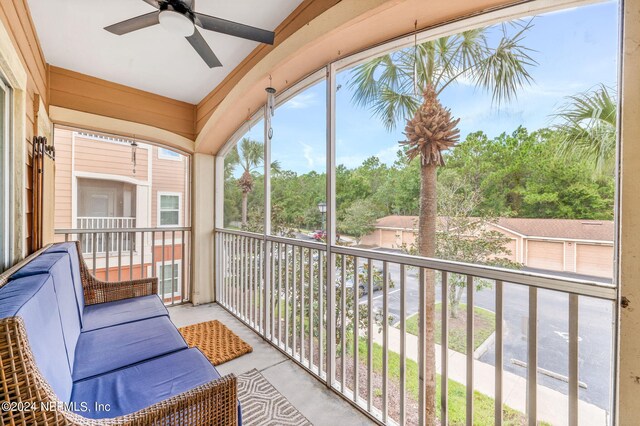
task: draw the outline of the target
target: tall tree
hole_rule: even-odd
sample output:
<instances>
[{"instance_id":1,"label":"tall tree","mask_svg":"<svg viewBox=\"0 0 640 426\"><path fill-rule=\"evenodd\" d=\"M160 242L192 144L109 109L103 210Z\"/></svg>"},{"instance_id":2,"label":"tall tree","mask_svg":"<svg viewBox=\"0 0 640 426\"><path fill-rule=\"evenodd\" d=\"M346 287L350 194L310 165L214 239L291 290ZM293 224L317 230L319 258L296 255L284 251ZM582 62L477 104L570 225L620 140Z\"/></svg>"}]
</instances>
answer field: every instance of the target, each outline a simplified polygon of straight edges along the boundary
<instances>
[{"instance_id":1,"label":"tall tree","mask_svg":"<svg viewBox=\"0 0 640 426\"><path fill-rule=\"evenodd\" d=\"M239 165L242 169L243 173L237 181L242 193L242 197L241 220L244 228L247 224L247 215L248 195L253 190L254 178L252 173L259 168L262 164L264 156L264 147L262 143L245 137L235 146L233 151L228 156L227 166L226 170L233 169Z\"/></svg>"},{"instance_id":2,"label":"tall tree","mask_svg":"<svg viewBox=\"0 0 640 426\"><path fill-rule=\"evenodd\" d=\"M434 257L436 241L436 178L437 168L444 164L442 152L454 146L458 139L457 120L453 119L449 110L442 107L438 98L446 88L463 79L492 93L493 101L497 103L514 98L518 90L533 79L526 68L535 64L528 49L522 45L525 34L531 27L530 22L523 25L517 24L515 34L510 34L508 24L500 26L501 36L496 46L491 46L488 40L490 28L479 28L419 44L413 48L405 49L376 58L355 68L349 86L355 89L353 99L357 104L370 108L373 114L381 119L387 129L392 129L400 122L405 121L406 153L409 159L420 157L421 173L418 246L421 256ZM425 424L436 424L435 341L435 274L430 270L425 276L425 303L422 324L425 329L425 359L427 367L425 374Z\"/></svg>"},{"instance_id":3,"label":"tall tree","mask_svg":"<svg viewBox=\"0 0 640 426\"><path fill-rule=\"evenodd\" d=\"M263 143L244 137L225 158L225 175L230 176L235 168L238 164L242 169L243 173L236 181L242 193L242 209L241 218L243 227L247 227L248 217L248 195L253 190L254 184L254 178L253 174L262 166L264 157L264 147ZM271 174L278 174L282 171L279 162L275 161L271 163Z\"/></svg>"},{"instance_id":4,"label":"tall tree","mask_svg":"<svg viewBox=\"0 0 640 426\"><path fill-rule=\"evenodd\" d=\"M613 174L615 157L617 109L617 101L613 89L601 84L595 89L567 97L567 102L561 106L554 116L561 121L557 126L564 136L558 152L563 156L575 156L591 164L596 175Z\"/></svg>"}]
</instances>

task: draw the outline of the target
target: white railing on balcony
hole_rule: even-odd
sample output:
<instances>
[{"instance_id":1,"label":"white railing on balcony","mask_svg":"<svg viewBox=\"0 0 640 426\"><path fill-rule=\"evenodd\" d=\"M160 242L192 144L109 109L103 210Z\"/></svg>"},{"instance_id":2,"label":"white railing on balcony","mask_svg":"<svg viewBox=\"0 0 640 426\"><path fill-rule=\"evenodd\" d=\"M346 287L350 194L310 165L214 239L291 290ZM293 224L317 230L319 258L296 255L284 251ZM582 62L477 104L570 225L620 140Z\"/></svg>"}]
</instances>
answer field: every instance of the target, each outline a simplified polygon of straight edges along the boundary
<instances>
[{"instance_id":1,"label":"white railing on balcony","mask_svg":"<svg viewBox=\"0 0 640 426\"><path fill-rule=\"evenodd\" d=\"M105 233L98 233L95 238L85 239L82 242L82 249L83 253L90 253L95 252L101 255L108 251L114 253L119 251L128 252L135 249L134 244L134 240L131 240L129 234L119 235L110 235L108 242ZM136 217L77 217L77 229L86 230L123 229L136 228Z\"/></svg>"},{"instance_id":2,"label":"white railing on balcony","mask_svg":"<svg viewBox=\"0 0 640 426\"><path fill-rule=\"evenodd\" d=\"M579 390L590 371L581 367L593 354L580 352L581 342L594 340L599 331L591 331L589 312L596 311L604 314L604 329L613 330L616 290L613 284L403 255L223 229L216 231L216 295L218 303L335 391L380 424L425 424L425 402L429 393L429 362L434 364L439 395L435 407L441 425L456 423L449 418L454 393L458 411L463 404L464 422L468 425L482 424L475 403L478 390L493 399L492 424L535 424L541 421L563 424L607 424L610 418L607 412L579 397ZM463 289L467 319L474 317L477 297L492 305L495 312L493 355L489 364L476 358L474 321L466 321L465 337L455 336L466 348L466 355L450 350L451 322L447 296L454 286ZM435 317L427 320L425 303L431 291L445 298L437 315L441 328L435 329ZM550 343L539 338L539 330L548 338L546 318L551 309L563 328L557 329L558 339ZM590 385L613 389L612 365L601 365L600 383ZM438 333L441 337L434 359L424 343L436 339L426 333ZM550 372L541 365L542 358L546 364L553 359L562 371ZM612 354L612 333L605 344L595 349ZM524 312L514 329L513 313L516 308ZM410 326L408 319L413 312L419 319ZM550 380L558 380L554 390L548 387ZM491 286L490 293L478 290ZM329 277L335 281L328 286Z\"/></svg>"},{"instance_id":3,"label":"white railing on balcony","mask_svg":"<svg viewBox=\"0 0 640 426\"><path fill-rule=\"evenodd\" d=\"M191 275L191 227L163 227L161 228L124 228L86 229L57 229L54 234L63 236L64 241L79 240L83 250L83 256L88 266L96 277L108 281L130 280L149 277L159 277L158 293L167 305L190 301ZM101 253L100 248L106 248Z\"/></svg>"}]
</instances>

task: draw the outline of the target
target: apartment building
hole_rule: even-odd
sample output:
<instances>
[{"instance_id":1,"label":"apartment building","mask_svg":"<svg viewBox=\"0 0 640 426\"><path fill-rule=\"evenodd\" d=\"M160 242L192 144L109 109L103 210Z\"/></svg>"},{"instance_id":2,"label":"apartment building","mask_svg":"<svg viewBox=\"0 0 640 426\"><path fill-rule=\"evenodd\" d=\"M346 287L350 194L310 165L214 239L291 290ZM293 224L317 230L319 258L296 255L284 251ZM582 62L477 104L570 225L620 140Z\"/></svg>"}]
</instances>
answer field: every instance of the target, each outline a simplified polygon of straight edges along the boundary
<instances>
[{"instance_id":1,"label":"apartment building","mask_svg":"<svg viewBox=\"0 0 640 426\"><path fill-rule=\"evenodd\" d=\"M165 299L180 299L186 274L184 270L185 234L176 230L189 225L188 157L177 152L137 140L61 127L57 127L54 136L54 144L57 153L55 191L55 225L58 242L69 237L61 231L74 229L86 233L78 234L83 253L98 277L106 279L107 275L136 278L158 275ZM135 229L150 229L145 233L110 233L103 230Z\"/></svg>"}]
</instances>

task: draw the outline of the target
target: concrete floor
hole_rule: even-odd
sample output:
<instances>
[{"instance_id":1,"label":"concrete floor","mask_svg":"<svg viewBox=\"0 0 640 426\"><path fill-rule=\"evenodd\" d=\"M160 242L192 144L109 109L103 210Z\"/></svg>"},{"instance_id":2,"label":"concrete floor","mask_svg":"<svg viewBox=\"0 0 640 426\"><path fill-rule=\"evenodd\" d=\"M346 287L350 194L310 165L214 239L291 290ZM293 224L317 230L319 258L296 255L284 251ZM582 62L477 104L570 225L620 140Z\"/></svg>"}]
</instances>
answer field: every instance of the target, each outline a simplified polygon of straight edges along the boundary
<instances>
[{"instance_id":1,"label":"concrete floor","mask_svg":"<svg viewBox=\"0 0 640 426\"><path fill-rule=\"evenodd\" d=\"M219 320L254 348L252 352L216 367L222 375L230 373L239 375L254 368L261 372L265 378L305 416L315 425L369 425L376 424L330 390L322 383L270 345L257 334L216 304L198 305L182 305L169 308L170 317L177 327L213 320Z\"/></svg>"}]
</instances>

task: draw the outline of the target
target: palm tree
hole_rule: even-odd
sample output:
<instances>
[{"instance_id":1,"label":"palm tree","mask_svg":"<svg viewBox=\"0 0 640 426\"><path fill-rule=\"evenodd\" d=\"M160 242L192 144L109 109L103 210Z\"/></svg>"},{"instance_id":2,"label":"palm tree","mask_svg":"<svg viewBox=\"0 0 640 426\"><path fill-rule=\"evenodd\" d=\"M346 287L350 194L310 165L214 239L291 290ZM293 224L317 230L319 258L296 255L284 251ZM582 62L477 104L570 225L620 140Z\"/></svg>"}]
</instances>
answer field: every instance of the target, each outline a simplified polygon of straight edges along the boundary
<instances>
[{"instance_id":1,"label":"palm tree","mask_svg":"<svg viewBox=\"0 0 640 426\"><path fill-rule=\"evenodd\" d=\"M406 121L405 133L406 141L401 142L409 159L419 157L421 166L421 181L418 235L418 249L420 256L435 257L437 207L436 190L437 168L445 163L441 152L454 147L459 138L458 121L453 119L449 110L442 107L439 98L443 91L455 83L463 81L490 92L494 103L512 100L520 88L533 80L527 68L536 64L529 54L530 50L522 45L525 34L532 26L530 21L524 24L514 24L515 34L510 35L509 26L501 25L501 37L496 46L491 47L488 40L489 28L480 28L418 44L412 48L405 49L379 57L356 67L349 84L354 90L353 100L359 105L370 109L373 115L381 119L388 131L394 129L398 122ZM436 424L435 391L435 271L426 271L424 284L426 293L422 325L425 330L425 362L427 366L425 373L425 424Z\"/></svg>"},{"instance_id":2,"label":"palm tree","mask_svg":"<svg viewBox=\"0 0 640 426\"><path fill-rule=\"evenodd\" d=\"M248 195L253 190L254 178L253 173L262 166L264 158L264 144L246 137L241 140L225 158L225 177L231 176L236 166L240 165L243 171L237 183L242 193L242 209L241 218L243 227L246 227L248 220ZM281 172L280 162L274 160L271 164L271 173L276 174Z\"/></svg>"},{"instance_id":3,"label":"palm tree","mask_svg":"<svg viewBox=\"0 0 640 426\"><path fill-rule=\"evenodd\" d=\"M242 222L243 228L247 223L248 194L253 190L253 185L254 179L252 173L261 166L264 158L264 145L257 141L245 137L240 142L231 152L227 157L226 165L232 170L236 165L240 165L242 169L243 173L237 181L242 193Z\"/></svg>"},{"instance_id":4,"label":"palm tree","mask_svg":"<svg viewBox=\"0 0 640 426\"><path fill-rule=\"evenodd\" d=\"M615 159L617 111L617 102L614 89L601 84L597 88L581 93L567 97L567 102L559 108L554 116L561 121L556 127L561 133L562 137L559 148L559 155L577 157L592 165L596 177L605 174L613 174Z\"/></svg>"}]
</instances>

